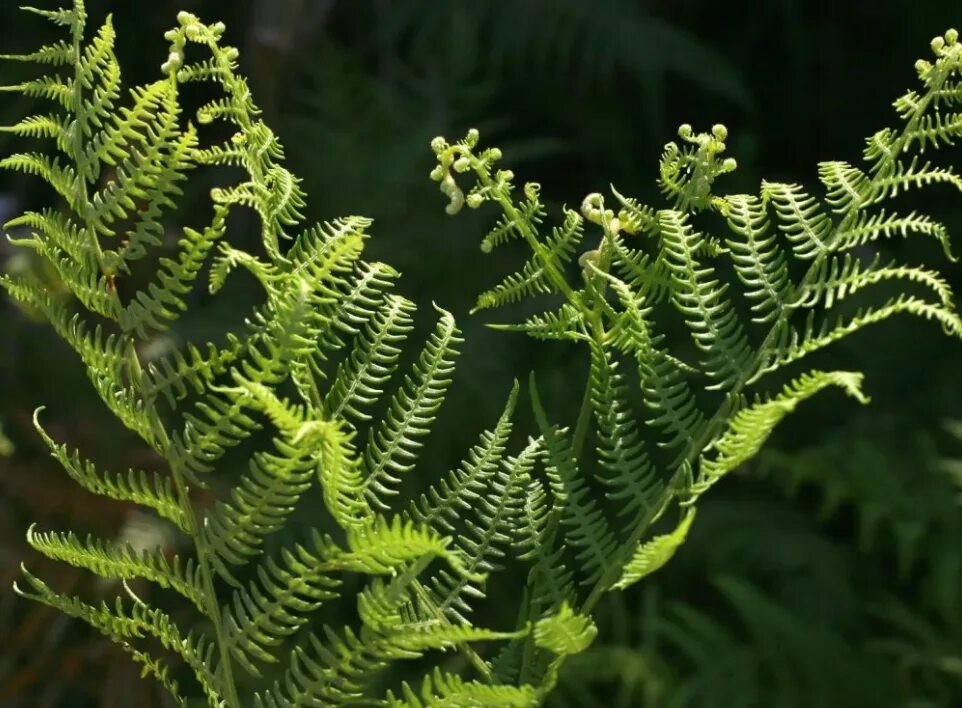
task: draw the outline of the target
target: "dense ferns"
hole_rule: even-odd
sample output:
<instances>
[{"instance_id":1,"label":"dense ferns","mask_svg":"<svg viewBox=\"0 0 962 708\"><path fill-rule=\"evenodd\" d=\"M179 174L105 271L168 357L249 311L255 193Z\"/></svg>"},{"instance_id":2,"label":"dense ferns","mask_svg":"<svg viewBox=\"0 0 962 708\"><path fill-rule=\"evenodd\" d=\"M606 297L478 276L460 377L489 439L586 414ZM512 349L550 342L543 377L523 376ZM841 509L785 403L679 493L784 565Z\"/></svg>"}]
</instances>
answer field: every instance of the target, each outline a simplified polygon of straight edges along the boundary
<instances>
[{"instance_id":1,"label":"dense ferns","mask_svg":"<svg viewBox=\"0 0 962 708\"><path fill-rule=\"evenodd\" d=\"M83 2L65 10L30 10L67 30L68 39L11 59L42 64L51 72L3 90L50 102L55 109L4 129L21 137L48 139L50 150L9 155L0 166L43 177L66 206L24 214L7 225L29 235L14 240L46 261L74 298L69 301L27 277L3 276L2 285L16 300L42 313L83 362L102 402L153 451L165 469L107 472L36 427L65 471L87 491L150 508L191 540L193 551L179 556L64 532L30 529L27 539L43 554L122 582L115 601L97 604L61 593L25 570L17 591L91 624L119 644L182 703L202 692L211 706L385 705L535 706L553 689L565 657L585 650L597 633L590 614L605 593L630 586L664 565L685 539L702 493L760 449L776 424L801 401L833 385L864 402L859 373L841 371L805 371L774 392L761 389L777 371L859 329L902 312L938 321L951 336L962 337L950 290L936 271L871 258L872 240L923 233L949 248L945 227L927 216L877 207L907 189L941 182L962 189L962 177L919 156L962 135L962 48L954 31L932 43L937 59L917 65L923 87L895 102L902 123L869 139L863 168L836 161L819 166L826 197L811 196L798 185L765 182L759 195L716 196L713 181L736 166L724 153L725 128L697 135L686 125L661 158L660 184L670 203L657 210L615 193L617 215L594 193L547 232L537 184L528 183L516 200L510 172L496 169L497 149L477 150L477 133L454 145L436 139L437 178L452 212L494 201L504 216L481 244L485 252L519 238L531 248L530 261L477 300L480 310L551 294L561 303L504 329L585 345L589 369L582 410L572 424L557 424L532 379L528 390L539 431L527 439L512 428L520 387L510 393L502 416L446 478L413 501L399 497L401 478L411 471L447 393L462 337L451 314L439 308L436 327L405 372L402 347L413 329L414 304L392 291L396 271L361 258L370 221L356 216L305 229L303 193L237 71L238 50L220 43L225 29L181 12L158 82L123 90L110 19L88 40ZM157 358L147 344L182 316L198 278L217 294L236 270L257 283L263 296L240 330ZM490 630L471 623L472 611L510 551L529 567L516 626ZM172 255L161 257L145 287L133 275L164 249L187 181L201 167L237 180L211 189L207 213L193 207ZM316 489L328 515L307 542L277 541L302 497ZM377 678L393 662L414 660L436 650L460 652L459 664L416 662L424 679L384 689ZM198 618L190 627L136 595L132 580L146 580L182 597ZM262 239L249 251L227 242L228 224L238 207L257 214ZM898 282L900 295L851 313L846 298L883 281ZM181 105L181 90L217 93L190 120ZM212 506L198 503L196 494L228 475L230 491ZM681 315L694 347L667 340L668 317ZM341 598L357 606L349 619L323 611ZM588 223L598 232L598 247L578 253ZM477 182L464 194L455 175L470 171ZM728 223L723 239L702 233ZM741 292L721 281L729 269Z\"/></svg>"}]
</instances>

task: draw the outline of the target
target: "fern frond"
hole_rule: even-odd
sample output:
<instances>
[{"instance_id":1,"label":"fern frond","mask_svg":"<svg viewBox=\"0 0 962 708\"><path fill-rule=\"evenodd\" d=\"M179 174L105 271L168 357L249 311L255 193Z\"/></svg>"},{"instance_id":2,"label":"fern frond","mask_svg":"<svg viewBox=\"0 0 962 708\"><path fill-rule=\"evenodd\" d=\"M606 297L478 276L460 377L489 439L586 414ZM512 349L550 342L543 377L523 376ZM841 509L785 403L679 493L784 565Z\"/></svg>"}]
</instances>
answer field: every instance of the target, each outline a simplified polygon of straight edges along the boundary
<instances>
[{"instance_id":1,"label":"fern frond","mask_svg":"<svg viewBox=\"0 0 962 708\"><path fill-rule=\"evenodd\" d=\"M956 260L951 251L948 231L944 225L925 215L919 215L913 212L906 216L895 214L888 214L882 209L878 214L861 213L857 221L851 226L838 232L832 242L832 251L839 251L859 247L883 237L890 238L895 235L906 237L912 232L934 237L940 242L947 257L951 260Z\"/></svg>"},{"instance_id":2,"label":"fern frond","mask_svg":"<svg viewBox=\"0 0 962 708\"><path fill-rule=\"evenodd\" d=\"M654 467L648 457L643 440L625 398L626 386L610 354L597 344L591 344L591 371L589 381L595 418L597 423L598 453L603 472L602 481L609 490L607 496L618 503L620 516L626 517L626 528L635 529L649 512L658 489Z\"/></svg>"},{"instance_id":3,"label":"fern frond","mask_svg":"<svg viewBox=\"0 0 962 708\"><path fill-rule=\"evenodd\" d=\"M774 233L769 234L769 222L763 202L752 195L735 195L726 197L724 212L729 226L741 239L729 238L725 240L741 282L746 286L745 297L752 302L751 311L756 314L751 321L761 323L768 322L780 316L791 296L792 290L784 255Z\"/></svg>"},{"instance_id":4,"label":"fern frond","mask_svg":"<svg viewBox=\"0 0 962 708\"><path fill-rule=\"evenodd\" d=\"M751 353L743 330L731 303L725 296L728 286L720 284L714 277L715 271L711 266L702 266L695 255L700 239L689 224L687 215L673 210L665 210L658 213L661 239L666 253L666 263L671 275L673 304L683 313L695 344L708 355L704 363L704 371L717 382L708 388L721 389L727 387L747 365Z\"/></svg>"},{"instance_id":5,"label":"fern frond","mask_svg":"<svg viewBox=\"0 0 962 708\"><path fill-rule=\"evenodd\" d=\"M773 204L777 215L779 228L791 244L796 257L802 260L812 260L828 252L834 227L831 217L824 213L820 204L815 198L805 193L801 186L794 184L788 184L762 181L762 200Z\"/></svg>"},{"instance_id":6,"label":"fern frond","mask_svg":"<svg viewBox=\"0 0 962 708\"><path fill-rule=\"evenodd\" d=\"M844 258L834 256L822 265L822 271L815 283L806 287L794 306L809 308L821 304L827 309L832 307L837 301L849 296L868 286L889 280L903 280L913 282L930 289L937 295L941 304L950 310L954 307L952 289L937 271L909 266L900 266L895 263L880 267L878 255L868 263L846 254Z\"/></svg>"},{"instance_id":7,"label":"fern frond","mask_svg":"<svg viewBox=\"0 0 962 708\"><path fill-rule=\"evenodd\" d=\"M491 476L484 493L476 498L473 517L465 518L465 529L458 534L454 546L460 550L465 566L457 578L443 569L431 580L439 611L451 614L458 622L467 623L467 615L472 608L468 597L479 599L485 597L485 591L478 580L501 567L500 560L511 542L524 499L524 494L531 479L532 470L542 451L540 440L531 439L519 455L506 458L502 464L503 470Z\"/></svg>"},{"instance_id":8,"label":"fern frond","mask_svg":"<svg viewBox=\"0 0 962 708\"><path fill-rule=\"evenodd\" d=\"M172 589L190 601L203 613L203 592L199 575L199 568L191 558L185 562L175 554L169 562L160 549L138 550L127 544L119 544L88 536L84 542L73 533L37 532L32 526L27 533L27 540L30 546L49 558L65 562L76 567L85 568L106 579L129 579L142 578L163 587Z\"/></svg>"},{"instance_id":9,"label":"fern frond","mask_svg":"<svg viewBox=\"0 0 962 708\"><path fill-rule=\"evenodd\" d=\"M384 498L397 493L393 487L401 481L398 476L412 469L417 450L422 446L420 439L427 435L436 417L445 393L450 384L454 358L458 355L457 347L463 340L451 314L437 307L441 315L438 325L427 341L411 371L392 398L385 419L371 434L363 455L363 473L366 480L368 498L378 507L387 508Z\"/></svg>"},{"instance_id":10,"label":"fern frond","mask_svg":"<svg viewBox=\"0 0 962 708\"><path fill-rule=\"evenodd\" d=\"M383 391L383 387L395 371L402 350L398 348L413 328L413 317L414 303L397 296L388 296L377 311L367 322L351 348L351 352L347 359L340 364L325 398L325 411L334 419L347 414L362 421L371 419L362 409L374 403Z\"/></svg>"},{"instance_id":11,"label":"fern frond","mask_svg":"<svg viewBox=\"0 0 962 708\"><path fill-rule=\"evenodd\" d=\"M695 516L696 509L692 506L685 513L678 525L669 533L657 536L640 544L635 550L632 557L622 570L622 575L614 587L622 590L634 584L663 567L674 555L677 550L684 542Z\"/></svg>"},{"instance_id":12,"label":"fern frond","mask_svg":"<svg viewBox=\"0 0 962 708\"><path fill-rule=\"evenodd\" d=\"M939 322L945 334L962 339L962 320L955 311L940 304L930 302L917 297L903 294L891 299L879 306L861 308L850 318L839 316L833 319L827 318L817 325L814 310L810 312L803 331L788 327L781 331L778 340L772 348L764 352L760 365L748 381L752 383L768 373L800 359L841 339L867 326L884 321L897 314L908 313L927 320Z\"/></svg>"},{"instance_id":13,"label":"fern frond","mask_svg":"<svg viewBox=\"0 0 962 708\"><path fill-rule=\"evenodd\" d=\"M89 492L117 500L133 503L153 509L158 515L170 521L182 531L187 531L188 523L182 506L177 498L171 479L156 473L150 474L141 470L130 470L125 474L110 475L97 470L92 462L82 459L76 450L71 452L65 444L56 443L39 423L39 415L43 408L38 408L34 415L34 425L49 448L53 457L57 460L72 479Z\"/></svg>"},{"instance_id":14,"label":"fern frond","mask_svg":"<svg viewBox=\"0 0 962 708\"><path fill-rule=\"evenodd\" d=\"M178 318L188 308L182 297L191 290L193 282L199 274L214 243L224 235L226 212L218 210L211 225L200 232L188 227L183 230L184 237L178 241L179 252L176 260L162 257L155 283L150 283L146 289L137 292L121 312L118 321L125 332L134 332L146 339L149 330L162 331L168 329L168 323Z\"/></svg>"},{"instance_id":15,"label":"fern frond","mask_svg":"<svg viewBox=\"0 0 962 708\"><path fill-rule=\"evenodd\" d=\"M534 636L537 645L547 649L558 655L566 656L582 652L592 643L597 635L598 630L591 618L577 613L565 602L560 608L557 613L540 619L534 626Z\"/></svg>"},{"instance_id":16,"label":"fern frond","mask_svg":"<svg viewBox=\"0 0 962 708\"><path fill-rule=\"evenodd\" d=\"M229 566L243 563L260 553L264 537L282 527L302 494L311 487L316 461L302 451L276 438L274 443L280 454L256 453L251 458L248 471L232 489L230 501L219 501L204 519L201 533L211 560L225 579L233 580Z\"/></svg>"},{"instance_id":17,"label":"fern frond","mask_svg":"<svg viewBox=\"0 0 962 708\"><path fill-rule=\"evenodd\" d=\"M578 341L585 340L587 336L584 331L584 312L566 302L558 310L545 312L531 316L521 323L511 324L490 324L490 328L501 331L514 332L521 332L535 339L544 340L567 340Z\"/></svg>"},{"instance_id":18,"label":"fern frond","mask_svg":"<svg viewBox=\"0 0 962 708\"><path fill-rule=\"evenodd\" d=\"M148 397L165 397L171 406L182 400L192 391L197 394L203 394L216 377L226 372L228 368L241 354L245 347L245 343L232 334L228 332L226 345L220 349L211 343L207 344L206 353L189 342L184 353L176 350L169 355L159 357L149 362L144 370L144 394Z\"/></svg>"},{"instance_id":19,"label":"fern frond","mask_svg":"<svg viewBox=\"0 0 962 708\"><path fill-rule=\"evenodd\" d=\"M385 704L391 708L452 708L456 706L472 706L494 708L533 708L541 703L538 694L533 686L527 685L520 686L494 685L473 681L465 681L456 675L442 672L440 668L436 668L430 675L424 678L419 691L415 691L407 682L402 684L399 697L389 692Z\"/></svg>"},{"instance_id":20,"label":"fern frond","mask_svg":"<svg viewBox=\"0 0 962 708\"><path fill-rule=\"evenodd\" d=\"M731 419L725 433L706 448L700 456L697 481L691 487L692 501L702 494L720 478L754 455L768 438L776 425L800 403L829 386L837 386L861 403L869 401L861 391L862 374L840 371L830 372L812 371L787 384L779 394L769 399L758 399L751 405L738 411Z\"/></svg>"},{"instance_id":21,"label":"fern frond","mask_svg":"<svg viewBox=\"0 0 962 708\"><path fill-rule=\"evenodd\" d=\"M21 571L30 588L25 589L15 585L15 591L22 596L52 607L68 616L80 619L122 646L147 637L157 640L164 648L178 655L193 672L204 691L212 708L221 705L221 692L214 668L213 645L190 635L183 636L169 616L161 611L136 604L127 609L118 597L113 609L103 602L99 607L87 604L77 599L55 592L45 583L25 570Z\"/></svg>"},{"instance_id":22,"label":"fern frond","mask_svg":"<svg viewBox=\"0 0 962 708\"><path fill-rule=\"evenodd\" d=\"M472 312L503 306L535 295L552 293L557 291L550 275L552 266L557 270L563 269L564 264L569 262L583 235L583 218L576 212L570 209L565 212L565 219L563 225L554 229L551 236L545 242L543 252L536 254L523 265L520 271L507 276L500 284L480 295Z\"/></svg>"},{"instance_id":23,"label":"fern frond","mask_svg":"<svg viewBox=\"0 0 962 708\"><path fill-rule=\"evenodd\" d=\"M550 425L536 389L532 381L531 392L532 403L541 433L548 467L547 471L553 502L559 510L561 523L568 528L567 543L578 549L576 556L581 563L581 569L586 575L585 583L592 583L609 570L612 553L618 546L602 511L595 502L579 472L578 463L566 431Z\"/></svg>"}]
</instances>

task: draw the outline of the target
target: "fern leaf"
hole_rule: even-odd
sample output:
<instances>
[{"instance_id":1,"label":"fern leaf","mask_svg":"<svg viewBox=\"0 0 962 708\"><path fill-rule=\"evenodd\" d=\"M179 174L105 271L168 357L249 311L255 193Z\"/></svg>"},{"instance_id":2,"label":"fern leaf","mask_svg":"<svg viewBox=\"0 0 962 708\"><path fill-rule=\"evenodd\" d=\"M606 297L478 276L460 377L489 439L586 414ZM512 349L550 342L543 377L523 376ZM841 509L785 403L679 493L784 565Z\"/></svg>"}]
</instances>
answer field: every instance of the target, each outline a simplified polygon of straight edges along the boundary
<instances>
[{"instance_id":1,"label":"fern leaf","mask_svg":"<svg viewBox=\"0 0 962 708\"><path fill-rule=\"evenodd\" d=\"M878 255L868 264L846 253L844 259L836 257L826 260L821 268L821 274L812 285L807 286L794 306L811 308L822 303L826 309L831 307L838 301L848 297L866 287L889 280L902 280L916 283L932 290L938 297L942 305L949 309L954 308L952 289L937 271L908 266L900 266L895 263L880 267Z\"/></svg>"},{"instance_id":2,"label":"fern leaf","mask_svg":"<svg viewBox=\"0 0 962 708\"><path fill-rule=\"evenodd\" d=\"M798 185L764 181L762 185L762 200L773 204L778 218L779 227L791 244L796 257L803 260L815 259L828 251L834 226L831 218L823 212L820 204L815 198L810 196Z\"/></svg>"},{"instance_id":3,"label":"fern leaf","mask_svg":"<svg viewBox=\"0 0 962 708\"><path fill-rule=\"evenodd\" d=\"M533 708L541 703L538 694L533 686L527 685L520 686L492 685L474 681L466 681L453 674L445 674L438 667L430 675L425 677L418 692L407 683L402 684L399 697L389 692L385 704L391 708L454 708L458 706L471 706L495 708Z\"/></svg>"},{"instance_id":4,"label":"fern leaf","mask_svg":"<svg viewBox=\"0 0 962 708\"><path fill-rule=\"evenodd\" d=\"M955 311L940 304L930 302L917 297L904 294L891 299L881 306L861 308L849 319L840 316L833 319L825 319L820 325L816 325L815 312L811 310L803 332L793 328L783 329L775 346L766 351L755 373L749 378L749 383L774 370L804 357L869 325L884 321L897 314L908 313L924 319L939 322L945 334L962 339L962 320Z\"/></svg>"},{"instance_id":5,"label":"fern leaf","mask_svg":"<svg viewBox=\"0 0 962 708\"><path fill-rule=\"evenodd\" d=\"M546 242L542 253L538 253L526 262L519 272L509 275L500 284L480 295L472 312L503 306L531 296L557 292L550 276L551 267L559 269L570 260L583 235L583 218L574 210L566 210L564 224L560 227L556 227ZM551 264L544 263L545 259Z\"/></svg>"},{"instance_id":6,"label":"fern leaf","mask_svg":"<svg viewBox=\"0 0 962 708\"><path fill-rule=\"evenodd\" d=\"M776 425L800 403L829 386L837 386L862 403L868 400L861 391L862 374L842 371L829 372L813 371L802 376L784 387L781 393L770 399L757 399L752 405L737 412L732 418L725 433L711 444L700 457L697 482L690 488L694 498L698 497L723 476L754 455L768 438Z\"/></svg>"},{"instance_id":7,"label":"fern leaf","mask_svg":"<svg viewBox=\"0 0 962 708\"><path fill-rule=\"evenodd\" d=\"M190 559L184 564L176 554L169 562L159 549L147 550L138 550L127 544L118 544L89 537L83 542L73 533L36 532L32 526L27 532L27 540L31 547L49 558L62 561L77 567L85 568L106 579L125 579L143 578L164 588L170 588L192 602L201 612L205 611L198 566Z\"/></svg>"},{"instance_id":8,"label":"fern leaf","mask_svg":"<svg viewBox=\"0 0 962 708\"><path fill-rule=\"evenodd\" d=\"M832 250L837 251L859 247L883 237L888 238L897 235L906 237L911 233L918 233L936 238L942 246L945 255L951 260L956 260L952 254L948 232L944 225L925 215L919 215L913 212L906 216L895 214L886 214L883 209L878 214L870 215L863 212L853 225L838 232L832 243Z\"/></svg>"},{"instance_id":9,"label":"fern leaf","mask_svg":"<svg viewBox=\"0 0 962 708\"><path fill-rule=\"evenodd\" d=\"M541 404L536 388L532 381L531 396L537 422L541 431L548 467L547 473L554 502L560 510L561 523L569 529L567 543L578 549L576 556L581 563L581 567L586 576L585 583L593 583L608 571L613 553L617 545L602 511L596 504L579 472L577 460L566 432L551 425Z\"/></svg>"},{"instance_id":10,"label":"fern leaf","mask_svg":"<svg viewBox=\"0 0 962 708\"><path fill-rule=\"evenodd\" d=\"M751 353L746 338L730 301L725 298L727 287L714 279L715 269L700 264L695 255L701 237L691 229L686 215L678 211L666 210L659 212L660 232L673 285L672 299L676 307L683 313L695 344L708 355L704 365L705 372L717 382L708 388L720 389L729 386L746 366Z\"/></svg>"},{"instance_id":11,"label":"fern leaf","mask_svg":"<svg viewBox=\"0 0 962 708\"><path fill-rule=\"evenodd\" d=\"M590 387L594 412L597 423L598 450L601 467L604 471L602 481L609 489L608 497L619 503L619 515L627 518L626 527L633 530L649 512L658 489L654 469L645 450L644 442L634 421L634 417L624 398L626 387L614 361L601 346L592 343L591 360Z\"/></svg>"},{"instance_id":12,"label":"fern leaf","mask_svg":"<svg viewBox=\"0 0 962 708\"><path fill-rule=\"evenodd\" d=\"M725 215L731 229L742 238L725 240L741 282L747 287L745 295L752 303L753 321L761 323L770 321L780 316L791 296L792 286L788 274L785 258L773 232L769 235L769 223L763 203L756 197L748 195L733 195L725 198Z\"/></svg>"},{"instance_id":13,"label":"fern leaf","mask_svg":"<svg viewBox=\"0 0 962 708\"><path fill-rule=\"evenodd\" d=\"M373 404L382 393L384 385L395 371L401 351L399 347L413 328L412 319L413 303L401 297L388 296L382 305L366 325L355 341L346 360L339 366L325 399L325 409L330 417L335 418L348 414L359 420L369 420L370 416L362 408Z\"/></svg>"},{"instance_id":14,"label":"fern leaf","mask_svg":"<svg viewBox=\"0 0 962 708\"><path fill-rule=\"evenodd\" d=\"M695 516L696 509L691 506L682 518L677 527L667 534L660 535L642 543L636 548L631 558L622 570L622 575L614 587L622 590L634 584L663 567L674 555L677 550L684 542Z\"/></svg>"},{"instance_id":15,"label":"fern leaf","mask_svg":"<svg viewBox=\"0 0 962 708\"><path fill-rule=\"evenodd\" d=\"M401 481L396 475L409 471L421 445L420 439L427 435L439 409L445 393L450 384L454 358L458 353L457 347L463 340L451 314L439 308L441 318L434 332L421 352L411 372L391 399L386 417L375 431L371 432L363 457L363 473L367 481L368 497L376 506L387 508L382 498L397 493L393 486Z\"/></svg>"},{"instance_id":16,"label":"fern leaf","mask_svg":"<svg viewBox=\"0 0 962 708\"><path fill-rule=\"evenodd\" d=\"M200 232L188 227L183 230L184 236L178 243L179 253L176 259L162 258L155 283L150 283L147 288L136 293L120 314L118 321L126 332L135 332L142 338L148 337L148 328L158 332L166 330L169 322L178 318L187 308L182 296L188 292L200 272L213 245L224 235L226 212L218 212L211 225Z\"/></svg>"},{"instance_id":17,"label":"fern leaf","mask_svg":"<svg viewBox=\"0 0 962 708\"><path fill-rule=\"evenodd\" d=\"M565 602L556 614L541 619L535 624L534 633L536 644L558 655L566 656L580 653L589 647L597 635L598 631L594 623L589 617L577 613Z\"/></svg>"},{"instance_id":18,"label":"fern leaf","mask_svg":"<svg viewBox=\"0 0 962 708\"><path fill-rule=\"evenodd\" d=\"M213 671L213 645L189 636L183 636L169 616L157 609L151 609L135 603L127 610L118 597L112 610L105 602L98 607L53 591L48 585L25 570L21 572L29 586L28 590L15 585L15 591L22 596L52 607L69 616L82 620L106 636L123 646L147 636L157 640L163 647L179 656L192 671L204 690L211 708L215 708L221 704L219 683Z\"/></svg>"},{"instance_id":19,"label":"fern leaf","mask_svg":"<svg viewBox=\"0 0 962 708\"><path fill-rule=\"evenodd\" d=\"M65 444L56 443L39 423L39 414L44 409L38 408L34 415L34 425L49 448L53 457L58 461L72 479L89 492L116 500L134 503L151 508L160 516L170 521L183 531L188 531L188 522L182 506L178 500L171 480L156 473L150 474L140 470L128 470L127 474L108 475L97 470L93 463L82 459L77 451L70 452Z\"/></svg>"},{"instance_id":20,"label":"fern leaf","mask_svg":"<svg viewBox=\"0 0 962 708\"><path fill-rule=\"evenodd\" d=\"M206 353L191 343L187 344L186 352L176 351L169 355L156 358L147 364L144 373L144 394L148 397L164 396L172 407L182 400L192 391L198 395L203 394L216 377L226 372L229 365L237 360L244 348L244 343L234 335L229 333L224 348L216 348L212 343L208 343Z\"/></svg>"}]
</instances>

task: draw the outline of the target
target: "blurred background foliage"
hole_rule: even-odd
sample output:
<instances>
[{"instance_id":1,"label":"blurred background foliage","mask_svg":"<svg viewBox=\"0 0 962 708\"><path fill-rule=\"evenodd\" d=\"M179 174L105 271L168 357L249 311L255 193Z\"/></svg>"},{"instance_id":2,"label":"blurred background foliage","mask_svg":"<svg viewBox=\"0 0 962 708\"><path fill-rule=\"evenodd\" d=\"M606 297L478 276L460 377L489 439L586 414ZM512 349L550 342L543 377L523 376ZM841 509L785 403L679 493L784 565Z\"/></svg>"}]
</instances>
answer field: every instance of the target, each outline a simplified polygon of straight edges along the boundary
<instances>
[{"instance_id":1,"label":"blurred background foliage","mask_svg":"<svg viewBox=\"0 0 962 708\"><path fill-rule=\"evenodd\" d=\"M166 51L162 35L180 8L227 22L230 40L242 47L242 65L310 196L310 216L321 220L355 212L376 218L370 253L403 271L402 292L425 306L434 300L456 312L469 340L450 400L421 462L422 476L439 476L497 415L512 378L534 369L559 408L574 407L585 364L566 347L542 346L488 331L483 318L466 315L478 291L499 279L512 253L481 257L477 244L492 215L473 213L451 221L428 173L434 159L427 142L436 134L458 137L474 125L521 178L541 180L548 202L578 204L586 193L615 185L622 191L654 202L656 157L679 123L727 123L739 169L721 188L755 191L761 177L815 183L818 159L857 159L864 137L892 121L890 102L914 82L913 61L926 54L929 37L962 20L956 0L710 2L706 0L471 0L88 0L92 16L114 11L127 81L152 80ZM865 369L873 403L863 410L831 398L809 404L779 430L772 446L711 495L677 560L637 590L614 596L600 610L601 639L566 668L555 706L826 706L945 707L962 705L962 463L962 426L946 422L962 418L962 352L931 327L906 319L865 332L831 352L831 367ZM27 553L22 535L31 522L155 543L171 543L161 527L116 503L82 495L47 456L30 423L33 408L44 403L51 432L111 467L154 464L99 406L78 364L46 326L6 301L0 307L0 707L165 706L155 686L140 681L122 652L77 623L20 600L7 590L21 562L42 563ZM194 293L195 308L177 329L155 343L158 351L182 341L209 338L251 300L239 291L233 299ZM28 21L7 2L0 4L0 52L27 50L48 39L42 24ZM33 181L1 175L0 218L49 199ZM114 590L62 567L41 569L62 587L106 594ZM936 209L954 234L962 234L962 198L942 191ZM0 93L0 123L31 108ZM34 267L3 242L0 259L8 270ZM492 590L510 600L522 579L515 576ZM0 83L17 81L19 67L2 65ZM206 184L195 182L187 199L203 198ZM252 224L238 224L236 239L251 238ZM892 254L906 246L894 240L877 246ZM952 284L962 290L962 267L956 266ZM298 522L312 523L312 509L304 508ZM11 148L0 132L0 153Z\"/></svg>"}]
</instances>

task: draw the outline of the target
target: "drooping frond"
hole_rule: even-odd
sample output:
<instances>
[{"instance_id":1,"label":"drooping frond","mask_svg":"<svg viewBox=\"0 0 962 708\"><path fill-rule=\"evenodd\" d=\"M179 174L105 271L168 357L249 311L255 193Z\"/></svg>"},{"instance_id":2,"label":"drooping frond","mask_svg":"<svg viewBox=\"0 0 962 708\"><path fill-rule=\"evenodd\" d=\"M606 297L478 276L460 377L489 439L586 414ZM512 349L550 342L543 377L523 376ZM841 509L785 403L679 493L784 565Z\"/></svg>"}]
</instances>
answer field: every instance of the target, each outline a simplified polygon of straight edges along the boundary
<instances>
[{"instance_id":1,"label":"drooping frond","mask_svg":"<svg viewBox=\"0 0 962 708\"><path fill-rule=\"evenodd\" d=\"M702 494L720 478L754 455L768 438L776 425L800 403L829 386L841 387L848 395L863 403L868 401L861 390L862 374L841 371L829 372L814 371L805 374L786 386L779 394L772 398L758 400L734 414L725 433L705 449L699 460L698 478L691 488L691 494L696 498Z\"/></svg>"}]
</instances>

